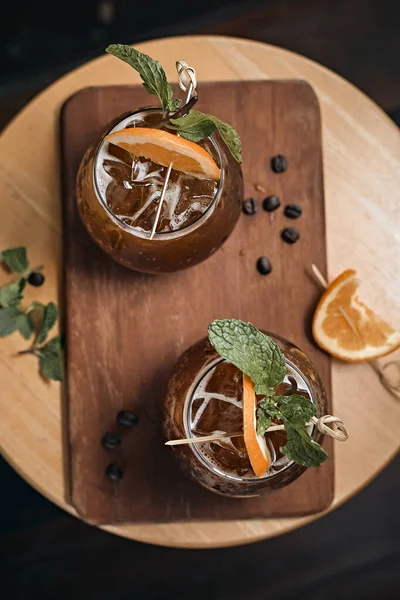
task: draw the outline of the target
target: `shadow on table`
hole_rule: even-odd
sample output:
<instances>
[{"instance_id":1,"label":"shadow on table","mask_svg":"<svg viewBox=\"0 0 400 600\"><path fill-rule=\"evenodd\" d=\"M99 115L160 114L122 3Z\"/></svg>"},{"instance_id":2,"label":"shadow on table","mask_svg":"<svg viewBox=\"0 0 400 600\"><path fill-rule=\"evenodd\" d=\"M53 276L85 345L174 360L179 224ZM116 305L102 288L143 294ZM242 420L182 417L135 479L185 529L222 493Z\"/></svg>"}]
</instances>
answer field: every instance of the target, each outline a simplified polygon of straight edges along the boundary
<instances>
[{"instance_id":1,"label":"shadow on table","mask_svg":"<svg viewBox=\"0 0 400 600\"><path fill-rule=\"evenodd\" d=\"M399 514L400 496L399 478L400 456L370 485L346 504L321 520L286 535L243 547L201 551L162 548L125 540L91 527L68 515L50 503L28 486L4 461L0 463L1 496L0 551L1 598L8 600L92 598L98 600L116 600L128 598L158 600L204 599L213 600L276 600L303 599L312 600L355 599L370 600L399 598L400 522Z\"/></svg>"}]
</instances>

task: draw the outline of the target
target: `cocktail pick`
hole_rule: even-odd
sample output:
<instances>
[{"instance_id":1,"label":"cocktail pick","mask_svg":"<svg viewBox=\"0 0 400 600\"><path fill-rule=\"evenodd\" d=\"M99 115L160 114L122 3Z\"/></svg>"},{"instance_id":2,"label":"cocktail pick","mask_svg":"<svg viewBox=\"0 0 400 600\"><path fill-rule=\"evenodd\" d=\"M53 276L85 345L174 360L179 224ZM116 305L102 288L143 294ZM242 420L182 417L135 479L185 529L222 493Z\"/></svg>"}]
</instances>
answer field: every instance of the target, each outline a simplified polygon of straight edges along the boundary
<instances>
[{"instance_id":1,"label":"cocktail pick","mask_svg":"<svg viewBox=\"0 0 400 600\"><path fill-rule=\"evenodd\" d=\"M181 89L186 92L185 106L190 100L195 93L197 84L196 74L194 68L189 66L185 61L180 60L176 62L176 67L178 74L178 82ZM160 198L158 207L155 219L150 236L150 241L154 237L161 213L161 211L171 173L172 163L170 163L168 167Z\"/></svg>"},{"instance_id":2,"label":"cocktail pick","mask_svg":"<svg viewBox=\"0 0 400 600\"><path fill-rule=\"evenodd\" d=\"M319 418L313 416L311 419L306 425L307 426L315 425L322 434L327 435L338 441L344 442L348 439L349 435L343 423L339 418L329 415L325 415ZM243 436L243 432L236 432L232 433L222 432L221 433L213 434L206 436L202 436L187 438L166 441L165 445L171 446L187 444L202 443L209 441L215 441L223 439ZM265 431L269 432L283 430L285 429L285 425L281 424L279 425L272 425ZM329 426L329 424L335 425L335 428Z\"/></svg>"},{"instance_id":3,"label":"cocktail pick","mask_svg":"<svg viewBox=\"0 0 400 600\"><path fill-rule=\"evenodd\" d=\"M382 384L395 398L400 399L400 361L396 360L393 360L382 366L376 361L366 361L369 366L373 369L378 376ZM328 289L328 283L315 264L311 264L311 269L315 279L323 289ZM399 378L397 382L393 383L385 372L388 368L395 368L399 374ZM339 310L353 331L357 331L355 325L350 317L342 307L339 307Z\"/></svg>"}]
</instances>

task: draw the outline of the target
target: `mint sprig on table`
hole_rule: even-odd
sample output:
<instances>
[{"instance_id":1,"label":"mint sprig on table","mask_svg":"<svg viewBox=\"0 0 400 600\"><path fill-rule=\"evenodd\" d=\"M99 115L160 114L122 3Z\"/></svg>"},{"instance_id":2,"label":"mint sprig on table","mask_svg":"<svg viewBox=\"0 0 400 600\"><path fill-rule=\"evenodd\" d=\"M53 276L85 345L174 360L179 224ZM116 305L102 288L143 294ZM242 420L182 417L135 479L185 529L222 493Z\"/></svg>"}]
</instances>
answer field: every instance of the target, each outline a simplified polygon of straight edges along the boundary
<instances>
[{"instance_id":1,"label":"mint sprig on table","mask_svg":"<svg viewBox=\"0 0 400 600\"><path fill-rule=\"evenodd\" d=\"M240 163L242 162L242 147L239 135L233 127L211 115L190 109L186 115L174 119L174 113L181 104L181 99L173 99L173 90L167 79L166 74L160 63L149 56L127 45L121 44L112 44L106 48L106 52L124 61L134 68L140 75L146 90L150 93L158 96L163 110L169 117L166 122L166 127L174 131L184 138L194 142L198 142L208 137L217 129L235 160Z\"/></svg>"},{"instance_id":2,"label":"mint sprig on table","mask_svg":"<svg viewBox=\"0 0 400 600\"><path fill-rule=\"evenodd\" d=\"M286 395L278 396L273 388L283 382L286 372L285 358L275 341L249 323L233 319L217 320L210 324L208 331L210 341L216 350L224 359L233 364L252 380L256 394L264 396L257 409L257 431L258 435L264 435L274 419L282 421L285 427L287 441L285 445L280 448L281 452L296 463L307 467L318 466L327 459L327 454L317 442L307 433L307 424L313 416L317 414L316 407L310 400L299 394Z\"/></svg>"},{"instance_id":3,"label":"mint sprig on table","mask_svg":"<svg viewBox=\"0 0 400 600\"><path fill-rule=\"evenodd\" d=\"M25 310L21 306L24 296L24 291L32 273L38 273L41 267L30 269L25 247L20 246L3 251L0 255L0 262L12 273L16 273L20 276L15 281L0 287L0 338L5 337L18 330L25 340L30 340L34 335L32 345L27 349L21 350L19 354L31 354L39 357L39 368L41 375L48 379L63 380L63 361L60 335L48 341L48 335L58 319L58 309L54 302L50 302L46 305L36 301L32 302Z\"/></svg>"}]
</instances>

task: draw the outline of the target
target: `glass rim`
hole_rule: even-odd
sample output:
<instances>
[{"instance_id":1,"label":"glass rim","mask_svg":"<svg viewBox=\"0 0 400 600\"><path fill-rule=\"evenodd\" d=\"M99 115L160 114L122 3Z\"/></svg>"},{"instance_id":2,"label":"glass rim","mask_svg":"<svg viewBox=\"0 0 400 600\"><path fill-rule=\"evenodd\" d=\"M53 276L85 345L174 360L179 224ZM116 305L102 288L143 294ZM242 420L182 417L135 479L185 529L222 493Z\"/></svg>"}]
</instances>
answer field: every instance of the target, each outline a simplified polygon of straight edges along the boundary
<instances>
[{"instance_id":1,"label":"glass rim","mask_svg":"<svg viewBox=\"0 0 400 600\"><path fill-rule=\"evenodd\" d=\"M173 231L155 232L153 239L150 240L151 231L146 231L136 226L129 225L111 210L107 203L106 199L100 191L96 174L98 160L100 152L103 146L105 136L117 130L120 125L134 116L144 112L162 112L162 109L158 107L143 107L125 115L109 128L103 135L96 149L93 161L92 173L94 190L98 200L115 224L122 229L127 232L143 239L153 241L157 239L172 239L189 233L198 228L212 213L221 195L225 178L225 162L218 143L213 134L207 138L212 144L218 155L221 176L218 182L218 187L212 200L205 210L194 222Z\"/></svg>"},{"instance_id":2,"label":"glass rim","mask_svg":"<svg viewBox=\"0 0 400 600\"><path fill-rule=\"evenodd\" d=\"M243 483L253 483L269 481L291 468L298 465L292 460L276 473L268 474L268 470L262 477L242 477L230 474L225 472L211 463L201 451L199 447L201 444L193 444L189 444L191 450L204 466L213 473L229 481L233 481ZM205 376L221 362L230 362L221 357L218 357L209 364L205 366L190 387L186 395L183 410L183 422L186 438L192 438L196 437L191 430L190 422L191 416L189 410L192 405L194 395L200 383ZM314 405L316 405L315 398L310 385L307 379L298 367L285 357L285 364L287 365L302 378L306 385L307 390ZM312 426L310 435L314 435L316 428Z\"/></svg>"}]
</instances>

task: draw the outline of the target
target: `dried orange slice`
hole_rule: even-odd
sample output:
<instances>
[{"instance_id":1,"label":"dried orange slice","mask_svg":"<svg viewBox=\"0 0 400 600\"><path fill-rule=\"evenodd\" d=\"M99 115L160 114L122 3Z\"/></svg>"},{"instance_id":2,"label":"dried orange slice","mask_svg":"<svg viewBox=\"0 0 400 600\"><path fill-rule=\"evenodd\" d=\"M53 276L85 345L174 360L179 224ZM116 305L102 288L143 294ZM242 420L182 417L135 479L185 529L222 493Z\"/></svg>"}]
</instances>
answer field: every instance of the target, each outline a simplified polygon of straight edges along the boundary
<instances>
[{"instance_id":1,"label":"dried orange slice","mask_svg":"<svg viewBox=\"0 0 400 600\"><path fill-rule=\"evenodd\" d=\"M127 128L105 136L106 141L122 148L134 155L147 158L158 164L165 166L172 164L173 169L201 178L220 179L220 170L211 155L199 145L169 132L152 128Z\"/></svg>"},{"instance_id":2,"label":"dried orange slice","mask_svg":"<svg viewBox=\"0 0 400 600\"><path fill-rule=\"evenodd\" d=\"M243 373L243 420L244 440L249 459L253 470L256 476L260 477L265 474L271 462L271 457L266 442L265 437L257 434L256 427L256 396L254 390L253 383L247 375Z\"/></svg>"},{"instance_id":3,"label":"dried orange slice","mask_svg":"<svg viewBox=\"0 0 400 600\"><path fill-rule=\"evenodd\" d=\"M400 334L358 299L356 295L359 284L354 270L350 269L345 271L332 282L321 297L314 314L312 328L313 336L317 344L331 355L346 361L359 362L372 360L391 352L400 346Z\"/></svg>"}]
</instances>

